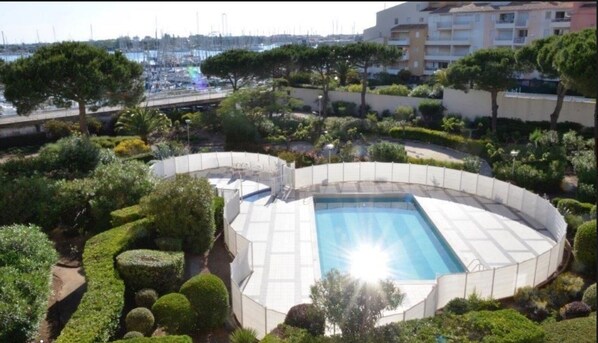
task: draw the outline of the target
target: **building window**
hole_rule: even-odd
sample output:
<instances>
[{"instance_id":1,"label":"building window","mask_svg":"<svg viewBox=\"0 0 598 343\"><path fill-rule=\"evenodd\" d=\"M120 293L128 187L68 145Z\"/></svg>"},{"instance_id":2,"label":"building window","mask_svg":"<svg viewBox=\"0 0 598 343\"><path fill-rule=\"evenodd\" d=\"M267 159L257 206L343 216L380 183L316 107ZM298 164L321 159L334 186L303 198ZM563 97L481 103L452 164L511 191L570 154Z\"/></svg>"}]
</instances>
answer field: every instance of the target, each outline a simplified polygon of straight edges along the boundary
<instances>
[{"instance_id":1,"label":"building window","mask_svg":"<svg viewBox=\"0 0 598 343\"><path fill-rule=\"evenodd\" d=\"M513 23L515 14L513 13L502 13L499 15L499 19L498 22L501 23Z\"/></svg>"},{"instance_id":2,"label":"building window","mask_svg":"<svg viewBox=\"0 0 598 343\"><path fill-rule=\"evenodd\" d=\"M394 24L397 25L398 25L399 21L399 19L397 18L394 19Z\"/></svg>"},{"instance_id":3,"label":"building window","mask_svg":"<svg viewBox=\"0 0 598 343\"><path fill-rule=\"evenodd\" d=\"M417 38L421 37L420 36L420 32L418 31L416 31L415 36Z\"/></svg>"},{"instance_id":4,"label":"building window","mask_svg":"<svg viewBox=\"0 0 598 343\"><path fill-rule=\"evenodd\" d=\"M443 69L448 68L448 62L438 62L438 67L439 69Z\"/></svg>"},{"instance_id":5,"label":"building window","mask_svg":"<svg viewBox=\"0 0 598 343\"><path fill-rule=\"evenodd\" d=\"M518 37L527 37L528 35L528 30L519 30L518 33Z\"/></svg>"},{"instance_id":6,"label":"building window","mask_svg":"<svg viewBox=\"0 0 598 343\"><path fill-rule=\"evenodd\" d=\"M422 17L420 17L419 20L420 23L423 23L424 22L424 18Z\"/></svg>"},{"instance_id":7,"label":"building window","mask_svg":"<svg viewBox=\"0 0 598 343\"><path fill-rule=\"evenodd\" d=\"M565 12L563 11L557 11L559 12L555 12L555 19L561 19L561 20L565 18Z\"/></svg>"},{"instance_id":8,"label":"building window","mask_svg":"<svg viewBox=\"0 0 598 343\"><path fill-rule=\"evenodd\" d=\"M416 68L418 68L418 61L414 61L413 63L413 67Z\"/></svg>"},{"instance_id":9,"label":"building window","mask_svg":"<svg viewBox=\"0 0 598 343\"><path fill-rule=\"evenodd\" d=\"M551 13L550 11L546 11L545 15L545 19L550 19L551 17Z\"/></svg>"},{"instance_id":10,"label":"building window","mask_svg":"<svg viewBox=\"0 0 598 343\"><path fill-rule=\"evenodd\" d=\"M413 49L414 53L418 53L419 52L419 48L418 47L414 47Z\"/></svg>"}]
</instances>

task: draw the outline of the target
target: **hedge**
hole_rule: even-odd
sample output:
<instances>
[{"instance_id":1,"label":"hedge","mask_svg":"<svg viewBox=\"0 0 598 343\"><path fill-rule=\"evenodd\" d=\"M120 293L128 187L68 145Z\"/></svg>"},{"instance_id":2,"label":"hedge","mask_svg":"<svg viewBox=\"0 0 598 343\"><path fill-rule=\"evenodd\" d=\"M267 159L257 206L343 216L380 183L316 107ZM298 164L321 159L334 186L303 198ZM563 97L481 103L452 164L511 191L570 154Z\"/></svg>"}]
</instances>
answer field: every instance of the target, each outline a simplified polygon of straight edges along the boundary
<instances>
[{"instance_id":1,"label":"hedge","mask_svg":"<svg viewBox=\"0 0 598 343\"><path fill-rule=\"evenodd\" d=\"M443 146L485 158L487 154L486 147L487 142L482 140L467 139L459 135L454 135L443 132L417 127L397 127L390 129L389 134L391 137L399 139L415 140Z\"/></svg>"},{"instance_id":2,"label":"hedge","mask_svg":"<svg viewBox=\"0 0 598 343\"><path fill-rule=\"evenodd\" d=\"M557 204L557 208L562 214L567 213L575 214L576 215L589 214L593 208L594 204L590 203L584 203L575 199L565 198L559 200Z\"/></svg>"},{"instance_id":3,"label":"hedge","mask_svg":"<svg viewBox=\"0 0 598 343\"><path fill-rule=\"evenodd\" d=\"M543 326L546 333L544 342L547 343L575 342L576 343L595 343L597 338L596 335L596 316L589 316L591 317L573 319L556 322L547 321Z\"/></svg>"},{"instance_id":4,"label":"hedge","mask_svg":"<svg viewBox=\"0 0 598 343\"><path fill-rule=\"evenodd\" d=\"M135 205L127 207L117 210L110 212L111 218L111 226L116 227L143 218L141 211L140 205Z\"/></svg>"},{"instance_id":5,"label":"hedge","mask_svg":"<svg viewBox=\"0 0 598 343\"><path fill-rule=\"evenodd\" d=\"M125 284L119 277L114 265L114 258L120 253L128 248L137 240L147 235L148 219L142 219L112 229L96 235L87 241L83 255L83 265L85 269L87 284L87 289L77 309L68 322L55 343L83 343L106 342L112 337L118 327L124 304Z\"/></svg>"},{"instance_id":6,"label":"hedge","mask_svg":"<svg viewBox=\"0 0 598 343\"><path fill-rule=\"evenodd\" d=\"M123 340L112 341L112 343L193 343L191 337L184 335L169 335L167 336L145 337L141 337Z\"/></svg>"}]
</instances>

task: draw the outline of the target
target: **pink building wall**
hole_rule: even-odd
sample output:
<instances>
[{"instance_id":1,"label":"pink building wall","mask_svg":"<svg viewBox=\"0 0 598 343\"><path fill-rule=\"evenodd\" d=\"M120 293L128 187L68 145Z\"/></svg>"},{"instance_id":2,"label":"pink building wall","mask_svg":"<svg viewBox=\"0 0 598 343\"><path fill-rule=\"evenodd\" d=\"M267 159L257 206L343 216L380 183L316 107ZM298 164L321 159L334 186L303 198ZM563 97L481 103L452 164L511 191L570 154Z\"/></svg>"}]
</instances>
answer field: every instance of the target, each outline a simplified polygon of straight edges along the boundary
<instances>
[{"instance_id":1,"label":"pink building wall","mask_svg":"<svg viewBox=\"0 0 598 343\"><path fill-rule=\"evenodd\" d=\"M596 2L575 2L573 10L571 12L571 22L570 31L573 32L580 31L587 28L596 28Z\"/></svg>"}]
</instances>

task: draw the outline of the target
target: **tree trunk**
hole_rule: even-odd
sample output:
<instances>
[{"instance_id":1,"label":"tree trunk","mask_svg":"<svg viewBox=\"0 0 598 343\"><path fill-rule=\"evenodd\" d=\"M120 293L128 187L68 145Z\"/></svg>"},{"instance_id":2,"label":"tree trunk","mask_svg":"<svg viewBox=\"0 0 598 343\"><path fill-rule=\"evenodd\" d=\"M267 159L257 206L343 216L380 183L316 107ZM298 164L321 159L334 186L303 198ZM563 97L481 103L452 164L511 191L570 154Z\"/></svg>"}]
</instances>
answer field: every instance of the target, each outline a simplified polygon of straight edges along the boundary
<instances>
[{"instance_id":1,"label":"tree trunk","mask_svg":"<svg viewBox=\"0 0 598 343\"><path fill-rule=\"evenodd\" d=\"M327 107L329 99L328 91L329 92L328 82L325 82L325 84L323 84L323 94L321 108L321 114L322 118L327 117Z\"/></svg>"},{"instance_id":2,"label":"tree trunk","mask_svg":"<svg viewBox=\"0 0 598 343\"><path fill-rule=\"evenodd\" d=\"M360 118L365 118L366 106L365 98L366 94L367 86L367 66L364 66L364 70L362 76L362 83L361 98L361 102L359 114L360 114Z\"/></svg>"},{"instance_id":3,"label":"tree trunk","mask_svg":"<svg viewBox=\"0 0 598 343\"><path fill-rule=\"evenodd\" d=\"M491 129L493 134L496 134L497 126L498 107L497 100L498 91L491 91L492 111Z\"/></svg>"},{"instance_id":4,"label":"tree trunk","mask_svg":"<svg viewBox=\"0 0 598 343\"><path fill-rule=\"evenodd\" d=\"M86 136L89 136L89 134L86 116L86 106L84 102L80 101L78 102L79 110L79 124L81 133Z\"/></svg>"},{"instance_id":5,"label":"tree trunk","mask_svg":"<svg viewBox=\"0 0 598 343\"><path fill-rule=\"evenodd\" d=\"M566 93L567 89L562 83L563 82L559 82L557 85L557 100L556 105L554 110L550 116L550 129L552 130L556 130L557 128L557 123Z\"/></svg>"}]
</instances>

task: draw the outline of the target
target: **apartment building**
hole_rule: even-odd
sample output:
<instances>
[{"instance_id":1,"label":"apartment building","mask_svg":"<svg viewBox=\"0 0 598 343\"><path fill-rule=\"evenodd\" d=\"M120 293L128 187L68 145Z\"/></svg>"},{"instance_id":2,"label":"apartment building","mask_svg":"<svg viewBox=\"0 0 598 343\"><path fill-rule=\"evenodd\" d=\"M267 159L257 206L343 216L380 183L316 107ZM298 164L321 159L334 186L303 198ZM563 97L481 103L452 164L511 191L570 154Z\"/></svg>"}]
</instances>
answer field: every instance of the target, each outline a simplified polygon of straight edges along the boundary
<instances>
[{"instance_id":1,"label":"apartment building","mask_svg":"<svg viewBox=\"0 0 598 343\"><path fill-rule=\"evenodd\" d=\"M391 26L385 35L382 30L391 24L387 22L387 26L376 26L367 30L371 35L364 35L365 41L376 31L379 37L375 41L404 48L407 52L405 59L387 71L407 68L415 75L431 76L436 70L446 68L452 62L478 49L492 47L509 47L517 49L537 39L566 33L573 29L578 30L596 25L596 4L588 2L559 2L537 1L515 2L503 1L499 2L418 2L401 4L390 9L392 13L377 12L377 19L389 21L393 13L403 13L403 17L397 16L393 18L397 25ZM426 18L425 28L421 23L401 23L402 18ZM425 34L425 40L418 40L415 36Z\"/></svg>"}]
</instances>

